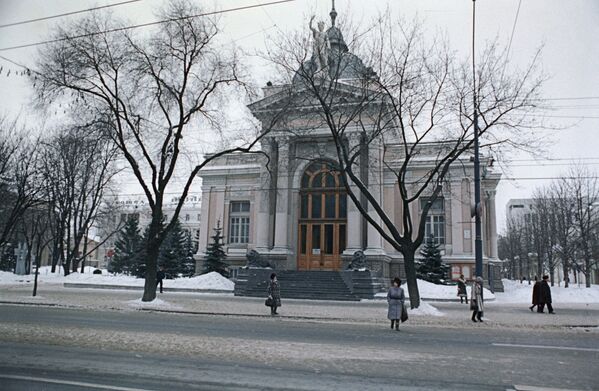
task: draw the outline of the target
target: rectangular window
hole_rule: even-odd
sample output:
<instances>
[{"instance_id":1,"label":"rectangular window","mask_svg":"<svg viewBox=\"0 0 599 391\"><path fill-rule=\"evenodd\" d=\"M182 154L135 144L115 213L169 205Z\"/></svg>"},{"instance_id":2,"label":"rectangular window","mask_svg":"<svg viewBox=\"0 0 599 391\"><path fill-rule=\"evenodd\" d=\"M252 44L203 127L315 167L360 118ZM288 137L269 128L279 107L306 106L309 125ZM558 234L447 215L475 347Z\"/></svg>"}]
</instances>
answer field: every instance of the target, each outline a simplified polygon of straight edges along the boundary
<instances>
[{"instance_id":1,"label":"rectangular window","mask_svg":"<svg viewBox=\"0 0 599 391\"><path fill-rule=\"evenodd\" d=\"M185 221L189 221L190 220L190 216L191 215L187 214L185 216Z\"/></svg>"},{"instance_id":2,"label":"rectangular window","mask_svg":"<svg viewBox=\"0 0 599 391\"><path fill-rule=\"evenodd\" d=\"M250 208L250 201L231 201L230 206L229 243L232 244L245 244L249 243L249 234L250 218L249 214Z\"/></svg>"},{"instance_id":3,"label":"rectangular window","mask_svg":"<svg viewBox=\"0 0 599 391\"><path fill-rule=\"evenodd\" d=\"M425 232L426 240L431 237L433 238L433 243L442 245L445 244L445 222L444 197L437 197L432 203L427 215L426 219ZM425 205L431 201L427 197L420 199L420 210L422 211Z\"/></svg>"},{"instance_id":4,"label":"rectangular window","mask_svg":"<svg viewBox=\"0 0 599 391\"><path fill-rule=\"evenodd\" d=\"M427 239L432 236L435 244L445 244L445 223L443 215L428 214L426 221L425 234Z\"/></svg>"},{"instance_id":5,"label":"rectangular window","mask_svg":"<svg viewBox=\"0 0 599 391\"><path fill-rule=\"evenodd\" d=\"M318 219L322 218L322 195L320 194L313 194L312 197L312 203L311 218Z\"/></svg>"}]
</instances>

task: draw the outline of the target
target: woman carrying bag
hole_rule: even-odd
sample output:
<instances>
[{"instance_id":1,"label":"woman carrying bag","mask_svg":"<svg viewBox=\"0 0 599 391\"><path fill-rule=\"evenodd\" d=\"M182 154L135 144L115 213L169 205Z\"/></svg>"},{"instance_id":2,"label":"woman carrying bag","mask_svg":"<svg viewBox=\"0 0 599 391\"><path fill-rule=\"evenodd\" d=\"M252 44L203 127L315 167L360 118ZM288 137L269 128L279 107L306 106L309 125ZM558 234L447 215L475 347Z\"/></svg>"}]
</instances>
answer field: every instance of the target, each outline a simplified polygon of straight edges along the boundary
<instances>
[{"instance_id":1,"label":"woman carrying bag","mask_svg":"<svg viewBox=\"0 0 599 391\"><path fill-rule=\"evenodd\" d=\"M403 323L407 317L407 311L405 315L402 313L405 311L404 304L405 299L404 290L400 287L401 281L398 277L394 278L392 287L389 290L387 295L388 307L388 319L391 320L391 329L399 330L400 318Z\"/></svg>"},{"instance_id":2,"label":"woman carrying bag","mask_svg":"<svg viewBox=\"0 0 599 391\"><path fill-rule=\"evenodd\" d=\"M280 307L281 305L280 287L277 278L276 273L272 273L270 276L270 281L268 287L268 297L265 302L265 305L271 307L271 315L277 315L277 307Z\"/></svg>"},{"instance_id":3,"label":"woman carrying bag","mask_svg":"<svg viewBox=\"0 0 599 391\"><path fill-rule=\"evenodd\" d=\"M471 298L470 309L473 310L471 320L474 322L478 321L483 322L482 318L483 314L484 307L483 290L483 281L482 277L478 276L473 284L471 294Z\"/></svg>"}]
</instances>

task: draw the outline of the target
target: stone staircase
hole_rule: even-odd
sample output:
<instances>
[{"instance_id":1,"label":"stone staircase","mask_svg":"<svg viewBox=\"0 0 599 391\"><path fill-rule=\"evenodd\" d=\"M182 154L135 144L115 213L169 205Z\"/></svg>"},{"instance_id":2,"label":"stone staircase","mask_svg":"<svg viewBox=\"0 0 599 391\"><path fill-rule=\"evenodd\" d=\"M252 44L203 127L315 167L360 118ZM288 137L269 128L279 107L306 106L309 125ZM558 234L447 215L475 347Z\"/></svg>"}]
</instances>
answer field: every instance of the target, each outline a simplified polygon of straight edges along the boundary
<instances>
[{"instance_id":1,"label":"stone staircase","mask_svg":"<svg viewBox=\"0 0 599 391\"><path fill-rule=\"evenodd\" d=\"M300 299L323 300L354 301L358 301L361 299L354 295L345 282L340 272L332 271L277 271L277 277L280 283L282 299ZM241 296L266 297L270 274L273 270L257 269L240 269L237 278L235 289L235 296Z\"/></svg>"}]
</instances>

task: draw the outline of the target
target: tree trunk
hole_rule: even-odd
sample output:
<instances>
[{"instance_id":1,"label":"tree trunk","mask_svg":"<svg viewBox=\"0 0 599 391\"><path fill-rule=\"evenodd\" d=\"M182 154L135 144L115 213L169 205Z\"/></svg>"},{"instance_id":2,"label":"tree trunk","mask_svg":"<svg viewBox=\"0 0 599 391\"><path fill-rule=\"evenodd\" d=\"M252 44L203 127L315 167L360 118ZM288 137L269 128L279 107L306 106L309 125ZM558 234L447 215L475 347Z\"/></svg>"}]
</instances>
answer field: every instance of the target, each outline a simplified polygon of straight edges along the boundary
<instances>
[{"instance_id":1,"label":"tree trunk","mask_svg":"<svg viewBox=\"0 0 599 391\"><path fill-rule=\"evenodd\" d=\"M420 298L417 284L415 264L415 251L411 249L403 251L404 266L408 288L409 295L410 299L410 304L412 309L419 307L420 303Z\"/></svg>"},{"instance_id":2,"label":"tree trunk","mask_svg":"<svg viewBox=\"0 0 599 391\"><path fill-rule=\"evenodd\" d=\"M40 257L36 257L36 267L35 271L34 284L32 296L36 297L37 291L38 281L39 269L41 262L41 255Z\"/></svg>"},{"instance_id":3,"label":"tree trunk","mask_svg":"<svg viewBox=\"0 0 599 391\"><path fill-rule=\"evenodd\" d=\"M554 285L554 276L555 268L554 266L550 266L549 269L550 277L551 287L555 286Z\"/></svg>"},{"instance_id":4,"label":"tree trunk","mask_svg":"<svg viewBox=\"0 0 599 391\"><path fill-rule=\"evenodd\" d=\"M591 286L591 270L590 259L586 258L588 259L585 259L585 266L584 273L583 273L585 277L585 286L586 288L590 288Z\"/></svg>"},{"instance_id":5,"label":"tree trunk","mask_svg":"<svg viewBox=\"0 0 599 391\"><path fill-rule=\"evenodd\" d=\"M142 301L146 302L153 301L156 297L157 265L158 256L161 242L158 239L159 234L162 227L161 220L161 212L153 215L152 221L150 224L146 245L146 265L144 291Z\"/></svg>"},{"instance_id":6,"label":"tree trunk","mask_svg":"<svg viewBox=\"0 0 599 391\"><path fill-rule=\"evenodd\" d=\"M567 288L569 287L569 276L568 272L569 267L567 259L564 259L563 262L563 266L564 284L565 284L564 287Z\"/></svg>"},{"instance_id":7,"label":"tree trunk","mask_svg":"<svg viewBox=\"0 0 599 391\"><path fill-rule=\"evenodd\" d=\"M58 242L54 242L53 245L52 256L51 273L55 273L56 272L56 268L58 264L59 260L59 249Z\"/></svg>"},{"instance_id":8,"label":"tree trunk","mask_svg":"<svg viewBox=\"0 0 599 391\"><path fill-rule=\"evenodd\" d=\"M88 243L88 239L89 232L87 231L86 230L83 252L81 260L81 269L80 269L82 274L85 273L85 262L87 255Z\"/></svg>"}]
</instances>

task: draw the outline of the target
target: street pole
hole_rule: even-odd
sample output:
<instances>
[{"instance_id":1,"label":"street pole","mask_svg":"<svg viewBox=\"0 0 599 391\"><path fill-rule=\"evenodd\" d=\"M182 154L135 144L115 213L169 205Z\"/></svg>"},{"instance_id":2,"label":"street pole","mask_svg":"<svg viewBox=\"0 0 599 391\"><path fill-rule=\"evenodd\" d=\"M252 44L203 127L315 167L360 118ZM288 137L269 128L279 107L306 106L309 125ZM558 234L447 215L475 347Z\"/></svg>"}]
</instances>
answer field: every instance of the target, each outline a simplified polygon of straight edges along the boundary
<instances>
[{"instance_id":1,"label":"street pole","mask_svg":"<svg viewBox=\"0 0 599 391\"><path fill-rule=\"evenodd\" d=\"M474 113L473 117L474 123L474 163L475 211L475 275L482 278L483 270L483 265L482 260L483 256L482 247L481 206L480 162L479 149L478 108L476 86L475 49L475 10L476 0L473 0L472 33L472 57L473 79L473 95Z\"/></svg>"}]
</instances>

